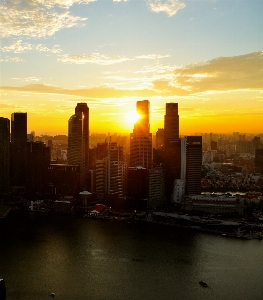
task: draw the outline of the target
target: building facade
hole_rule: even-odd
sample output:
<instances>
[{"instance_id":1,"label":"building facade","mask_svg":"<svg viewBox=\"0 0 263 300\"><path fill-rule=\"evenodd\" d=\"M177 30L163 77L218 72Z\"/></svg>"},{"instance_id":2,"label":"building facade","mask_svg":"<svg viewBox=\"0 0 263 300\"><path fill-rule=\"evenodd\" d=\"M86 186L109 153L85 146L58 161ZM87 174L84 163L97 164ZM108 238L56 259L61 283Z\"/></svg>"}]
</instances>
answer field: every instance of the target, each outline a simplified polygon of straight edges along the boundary
<instances>
[{"instance_id":1,"label":"building facade","mask_svg":"<svg viewBox=\"0 0 263 300\"><path fill-rule=\"evenodd\" d=\"M188 195L197 194L201 194L201 178L202 156L202 136L187 136L181 140L181 179L185 181L185 193Z\"/></svg>"},{"instance_id":2,"label":"building facade","mask_svg":"<svg viewBox=\"0 0 263 300\"><path fill-rule=\"evenodd\" d=\"M137 112L141 117L134 125L133 133L130 134L130 167L135 167L140 166L148 169L152 168L152 134L150 133L149 112L150 108L150 104L148 100L145 100L136 102L136 108Z\"/></svg>"},{"instance_id":3,"label":"building facade","mask_svg":"<svg viewBox=\"0 0 263 300\"><path fill-rule=\"evenodd\" d=\"M10 120L6 118L0 117L0 194L3 193L8 193L10 190Z\"/></svg>"},{"instance_id":4,"label":"building facade","mask_svg":"<svg viewBox=\"0 0 263 300\"><path fill-rule=\"evenodd\" d=\"M174 179L180 179L181 165L181 141L179 138L179 120L178 107L178 103L166 103L166 113L164 117L164 157L165 173L166 179L165 177L166 196L169 203L172 199Z\"/></svg>"},{"instance_id":5,"label":"building facade","mask_svg":"<svg viewBox=\"0 0 263 300\"><path fill-rule=\"evenodd\" d=\"M11 190L16 193L25 193L26 189L26 165L27 143L27 113L16 112L11 115L11 163L10 167L11 183Z\"/></svg>"},{"instance_id":6,"label":"building facade","mask_svg":"<svg viewBox=\"0 0 263 300\"><path fill-rule=\"evenodd\" d=\"M71 116L68 122L68 165L80 165L80 183L82 188L85 188L87 184L88 173L89 167L89 109L86 103L78 103L75 109L75 114Z\"/></svg>"},{"instance_id":7,"label":"building facade","mask_svg":"<svg viewBox=\"0 0 263 300\"><path fill-rule=\"evenodd\" d=\"M148 208L151 209L157 209L164 208L166 204L165 197L165 172L164 168L160 167L156 167L149 170L149 193Z\"/></svg>"}]
</instances>

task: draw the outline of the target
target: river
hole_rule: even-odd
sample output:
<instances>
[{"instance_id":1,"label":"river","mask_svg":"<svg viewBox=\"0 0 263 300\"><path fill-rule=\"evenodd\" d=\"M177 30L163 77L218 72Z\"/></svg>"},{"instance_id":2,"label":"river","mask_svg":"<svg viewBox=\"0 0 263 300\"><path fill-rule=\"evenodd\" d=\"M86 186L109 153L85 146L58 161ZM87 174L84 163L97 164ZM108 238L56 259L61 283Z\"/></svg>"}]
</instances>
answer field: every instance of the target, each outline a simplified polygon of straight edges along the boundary
<instances>
[{"instance_id":1,"label":"river","mask_svg":"<svg viewBox=\"0 0 263 300\"><path fill-rule=\"evenodd\" d=\"M179 299L196 300L200 299L233 300L263 300L263 240L241 240L174 227L159 224L141 223L127 223L120 221L101 220L54 215L45 213L23 212L12 212L6 219L0 221L0 277L5 279L7 290L7 300L38 300L49 299L52 292L56 294L55 299L70 300L162 300ZM206 288L199 285L200 280L204 281L210 286Z\"/></svg>"}]
</instances>

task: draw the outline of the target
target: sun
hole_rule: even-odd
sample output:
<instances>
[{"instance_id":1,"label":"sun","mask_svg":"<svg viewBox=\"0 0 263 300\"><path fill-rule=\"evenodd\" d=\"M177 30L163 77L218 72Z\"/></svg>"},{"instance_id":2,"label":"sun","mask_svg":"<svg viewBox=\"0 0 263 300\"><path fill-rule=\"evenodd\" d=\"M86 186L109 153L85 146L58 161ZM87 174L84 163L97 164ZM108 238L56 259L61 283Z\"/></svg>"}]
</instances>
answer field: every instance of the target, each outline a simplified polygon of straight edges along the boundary
<instances>
[{"instance_id":1,"label":"sun","mask_svg":"<svg viewBox=\"0 0 263 300\"><path fill-rule=\"evenodd\" d=\"M140 114L139 114L136 112L128 112L125 117L127 122L135 124L133 123L135 123L141 118Z\"/></svg>"}]
</instances>

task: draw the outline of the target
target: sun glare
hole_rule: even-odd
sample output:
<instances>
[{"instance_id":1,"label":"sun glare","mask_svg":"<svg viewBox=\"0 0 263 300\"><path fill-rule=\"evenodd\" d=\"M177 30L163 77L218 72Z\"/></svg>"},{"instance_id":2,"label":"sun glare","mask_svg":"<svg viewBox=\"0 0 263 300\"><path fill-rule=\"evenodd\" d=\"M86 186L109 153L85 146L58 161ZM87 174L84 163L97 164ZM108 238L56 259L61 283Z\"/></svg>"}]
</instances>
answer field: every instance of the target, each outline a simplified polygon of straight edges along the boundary
<instances>
[{"instance_id":1,"label":"sun glare","mask_svg":"<svg viewBox=\"0 0 263 300\"><path fill-rule=\"evenodd\" d=\"M141 116L136 112L130 112L126 114L126 120L131 123L135 123L139 120Z\"/></svg>"}]
</instances>

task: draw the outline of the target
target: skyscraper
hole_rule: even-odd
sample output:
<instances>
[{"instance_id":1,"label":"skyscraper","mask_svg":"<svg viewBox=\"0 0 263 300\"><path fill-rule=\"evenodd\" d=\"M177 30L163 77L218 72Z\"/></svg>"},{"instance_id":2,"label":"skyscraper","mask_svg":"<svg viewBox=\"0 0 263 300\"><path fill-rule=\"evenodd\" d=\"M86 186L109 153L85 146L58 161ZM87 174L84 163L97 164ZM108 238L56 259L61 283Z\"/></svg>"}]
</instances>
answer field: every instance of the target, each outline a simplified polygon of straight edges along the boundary
<instances>
[{"instance_id":1,"label":"skyscraper","mask_svg":"<svg viewBox=\"0 0 263 300\"><path fill-rule=\"evenodd\" d=\"M27 142L27 113L18 112L11 115L11 166L10 170L11 174L11 187L13 192L25 192L26 188L26 164Z\"/></svg>"},{"instance_id":2,"label":"skyscraper","mask_svg":"<svg viewBox=\"0 0 263 300\"><path fill-rule=\"evenodd\" d=\"M156 168L152 168L149 172L149 193L148 208L151 209L164 208L166 203L165 202L165 170L161 167L154 167Z\"/></svg>"},{"instance_id":3,"label":"skyscraper","mask_svg":"<svg viewBox=\"0 0 263 300\"><path fill-rule=\"evenodd\" d=\"M6 118L0 117L0 193L5 193L10 191L10 120Z\"/></svg>"},{"instance_id":4,"label":"skyscraper","mask_svg":"<svg viewBox=\"0 0 263 300\"><path fill-rule=\"evenodd\" d=\"M80 180L81 188L85 188L87 184L87 180L89 163L89 109L86 103L78 103L75 109L75 114L71 116L68 122L68 164L73 165L80 165Z\"/></svg>"},{"instance_id":5,"label":"skyscraper","mask_svg":"<svg viewBox=\"0 0 263 300\"><path fill-rule=\"evenodd\" d=\"M164 157L165 173L165 177L166 195L168 202L170 201L173 193L173 188L174 180L180 178L181 166L181 142L179 138L179 122L178 107L178 103L166 103L166 113L164 119Z\"/></svg>"},{"instance_id":6,"label":"skyscraper","mask_svg":"<svg viewBox=\"0 0 263 300\"><path fill-rule=\"evenodd\" d=\"M140 115L140 118L134 125L133 133L130 134L130 167L135 167L140 166L149 169L152 167L152 134L150 133L149 112L150 108L150 104L148 100L141 101L137 101L136 106L137 113Z\"/></svg>"},{"instance_id":7,"label":"skyscraper","mask_svg":"<svg viewBox=\"0 0 263 300\"><path fill-rule=\"evenodd\" d=\"M178 107L178 103L166 103L166 113L164 119L164 135L165 139L178 139L179 137L179 120Z\"/></svg>"},{"instance_id":8,"label":"skyscraper","mask_svg":"<svg viewBox=\"0 0 263 300\"><path fill-rule=\"evenodd\" d=\"M117 145L117 142L110 142L109 145L108 167L109 176L108 185L108 194L113 195L114 195L120 198L125 196L126 176L126 165L124 160L124 156L123 147Z\"/></svg>"},{"instance_id":9,"label":"skyscraper","mask_svg":"<svg viewBox=\"0 0 263 300\"><path fill-rule=\"evenodd\" d=\"M255 152L255 169L256 171L261 173L262 175L263 171L263 149L256 149Z\"/></svg>"},{"instance_id":10,"label":"skyscraper","mask_svg":"<svg viewBox=\"0 0 263 300\"><path fill-rule=\"evenodd\" d=\"M201 192L201 178L202 156L202 136L187 136L181 140L181 179L185 180L185 192L187 195L200 194Z\"/></svg>"}]
</instances>

